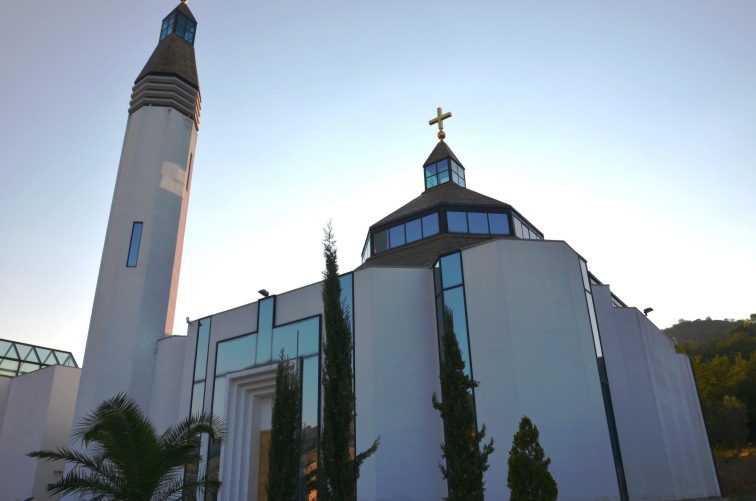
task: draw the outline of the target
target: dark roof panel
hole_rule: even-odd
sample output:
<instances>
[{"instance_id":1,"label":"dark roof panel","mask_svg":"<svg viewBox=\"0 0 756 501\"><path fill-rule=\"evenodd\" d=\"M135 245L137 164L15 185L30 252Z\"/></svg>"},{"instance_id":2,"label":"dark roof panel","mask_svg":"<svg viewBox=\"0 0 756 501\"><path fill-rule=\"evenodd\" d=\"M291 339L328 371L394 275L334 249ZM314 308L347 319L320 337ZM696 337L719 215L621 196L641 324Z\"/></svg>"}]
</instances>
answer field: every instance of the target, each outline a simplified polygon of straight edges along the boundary
<instances>
[{"instance_id":1,"label":"dark roof panel","mask_svg":"<svg viewBox=\"0 0 756 501\"><path fill-rule=\"evenodd\" d=\"M451 157L457 164L462 165L462 164L449 147L444 141L439 141L439 142L431 153L427 160L423 165L424 167L431 164L443 159L444 158Z\"/></svg>"},{"instance_id":2,"label":"dark roof panel","mask_svg":"<svg viewBox=\"0 0 756 501\"><path fill-rule=\"evenodd\" d=\"M135 84L149 74L158 75L176 76L198 90L199 88L199 83L195 57L194 47L175 34L171 34L159 43L143 69L135 81Z\"/></svg>"},{"instance_id":3,"label":"dark roof panel","mask_svg":"<svg viewBox=\"0 0 756 501\"><path fill-rule=\"evenodd\" d=\"M507 237L487 235L466 235L462 236L456 235L442 234L435 237L377 254L368 259L354 271L376 266L395 267L431 267L440 256L495 239L513 237Z\"/></svg>"},{"instance_id":4,"label":"dark roof panel","mask_svg":"<svg viewBox=\"0 0 756 501\"><path fill-rule=\"evenodd\" d=\"M436 206L443 205L465 205L510 208L508 204L504 203L492 198L460 186L452 182L448 182L425 191L419 196L402 207L377 222L372 226L377 226L389 223Z\"/></svg>"},{"instance_id":5,"label":"dark roof panel","mask_svg":"<svg viewBox=\"0 0 756 501\"><path fill-rule=\"evenodd\" d=\"M182 2L177 6L178 7L174 10L177 10L196 23L197 22L186 3Z\"/></svg>"}]
</instances>

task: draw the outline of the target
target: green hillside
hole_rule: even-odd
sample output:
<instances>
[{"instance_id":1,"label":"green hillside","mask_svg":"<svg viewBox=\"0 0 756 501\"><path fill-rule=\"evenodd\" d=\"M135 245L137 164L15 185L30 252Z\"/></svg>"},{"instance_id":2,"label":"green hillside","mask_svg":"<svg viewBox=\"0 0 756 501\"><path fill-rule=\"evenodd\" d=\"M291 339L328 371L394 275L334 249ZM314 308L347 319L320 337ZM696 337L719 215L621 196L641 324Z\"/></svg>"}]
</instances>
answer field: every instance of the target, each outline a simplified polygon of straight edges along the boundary
<instances>
[{"instance_id":1,"label":"green hillside","mask_svg":"<svg viewBox=\"0 0 756 501\"><path fill-rule=\"evenodd\" d=\"M704 320L698 319L693 321L681 320L675 325L662 330L677 343L690 343L694 345L712 341L718 341L724 338L727 331L742 322L727 319L723 320L712 320L709 316Z\"/></svg>"}]
</instances>

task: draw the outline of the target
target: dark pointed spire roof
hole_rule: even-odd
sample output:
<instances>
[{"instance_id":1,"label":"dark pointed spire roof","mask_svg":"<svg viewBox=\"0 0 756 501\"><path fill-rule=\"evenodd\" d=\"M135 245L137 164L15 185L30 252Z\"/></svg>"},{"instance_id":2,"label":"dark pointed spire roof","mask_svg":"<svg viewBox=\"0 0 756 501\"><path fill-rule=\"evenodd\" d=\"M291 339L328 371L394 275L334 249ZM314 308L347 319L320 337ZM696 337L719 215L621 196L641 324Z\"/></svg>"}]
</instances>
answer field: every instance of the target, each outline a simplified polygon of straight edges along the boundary
<instances>
[{"instance_id":1,"label":"dark pointed spire roof","mask_svg":"<svg viewBox=\"0 0 756 501\"><path fill-rule=\"evenodd\" d=\"M176 76L199 91L199 82L193 45L176 34L172 33L160 41L141 72L134 82L137 83L148 75L169 76ZM174 10L196 23L196 20L185 3L180 3Z\"/></svg>"},{"instance_id":2,"label":"dark pointed spire roof","mask_svg":"<svg viewBox=\"0 0 756 501\"><path fill-rule=\"evenodd\" d=\"M438 143L428 158L423 165L423 167L439 161L445 158L451 158L460 165L463 165L449 147L444 141L439 141Z\"/></svg>"},{"instance_id":3,"label":"dark pointed spire roof","mask_svg":"<svg viewBox=\"0 0 756 501\"><path fill-rule=\"evenodd\" d=\"M185 2L181 2L176 8L177 11L183 14L193 21L196 22L196 20Z\"/></svg>"},{"instance_id":4,"label":"dark pointed spire roof","mask_svg":"<svg viewBox=\"0 0 756 501\"><path fill-rule=\"evenodd\" d=\"M160 34L160 41L135 81L129 111L130 115L145 106L154 106L171 107L193 120L198 128L201 109L201 98L193 43L195 39L197 22L185 3L181 3L164 18Z\"/></svg>"}]
</instances>

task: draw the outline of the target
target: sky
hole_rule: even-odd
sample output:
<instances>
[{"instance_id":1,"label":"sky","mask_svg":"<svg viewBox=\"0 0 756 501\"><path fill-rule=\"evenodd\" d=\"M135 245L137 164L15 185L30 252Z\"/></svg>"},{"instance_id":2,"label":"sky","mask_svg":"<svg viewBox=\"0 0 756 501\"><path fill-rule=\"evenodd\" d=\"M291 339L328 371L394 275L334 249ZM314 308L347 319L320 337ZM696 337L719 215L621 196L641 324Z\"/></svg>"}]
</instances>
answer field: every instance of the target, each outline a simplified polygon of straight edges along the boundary
<instances>
[{"instance_id":1,"label":"sky","mask_svg":"<svg viewBox=\"0 0 756 501\"><path fill-rule=\"evenodd\" d=\"M319 281L322 268L322 227L333 221L342 273L357 268L369 226L420 194L424 188L422 165L436 144L436 128L427 125L439 106L454 116L445 121L446 141L466 168L467 187L512 205L550 239L565 241L587 260L590 271L629 306L655 308L649 317L661 328L694 318L745 318L756 311L756 30L756 4L753 0L517 1L290 1L269 2L192 0L188 4L198 21L195 47L203 102L187 223L174 333L186 334L185 317L195 319L258 300L258 289L280 293ZM0 209L4 221L0 249L0 337L73 352L81 364L133 82L157 44L161 21L177 4L171 0L33 2L2 0L0 7Z\"/></svg>"}]
</instances>

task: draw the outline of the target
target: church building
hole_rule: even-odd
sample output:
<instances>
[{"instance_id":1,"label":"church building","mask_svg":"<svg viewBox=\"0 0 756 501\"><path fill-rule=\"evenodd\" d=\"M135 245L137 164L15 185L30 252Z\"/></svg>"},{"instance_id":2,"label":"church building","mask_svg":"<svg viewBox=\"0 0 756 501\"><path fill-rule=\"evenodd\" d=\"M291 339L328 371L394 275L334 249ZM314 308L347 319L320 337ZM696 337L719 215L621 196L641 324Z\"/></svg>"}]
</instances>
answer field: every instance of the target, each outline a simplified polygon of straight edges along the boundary
<instances>
[{"instance_id":1,"label":"church building","mask_svg":"<svg viewBox=\"0 0 756 501\"><path fill-rule=\"evenodd\" d=\"M562 501L716 498L721 495L690 362L644 314L627 304L590 272L589 259L564 241L547 239L533 222L511 205L468 188L468 170L475 172L447 143L442 124L452 116L439 108L430 123L438 127L438 143L428 143L429 156L415 166L422 193L375 223L367 221L361 266L341 275L342 297L351 317L356 403L355 448L361 452L380 436L380 449L362 465L358 486L359 501L427 501L444 499L447 489L438 467L444 434L441 418L431 404L431 395L439 395L440 337L444 330L444 309L449 307L468 375L480 383L472 395L479 428L484 424L496 447L485 475L487 500L509 500L506 459L521 417L527 415L537 427ZM190 322L185 336L171 336L201 103L194 49L197 21L183 2L163 20L158 45L135 82L105 242L73 422L92 411L99 403L124 390L135 398L160 430L199 410L212 411L228 422L228 438L221 447L202 438L200 472L218 473L223 483L219 501L265 500L264 485L276 365L281 348L294 362L301 381L302 475L317 467L317 441L321 428L320 372L324 331L320 282L275 295L262 291L260 300Z\"/></svg>"}]
</instances>

